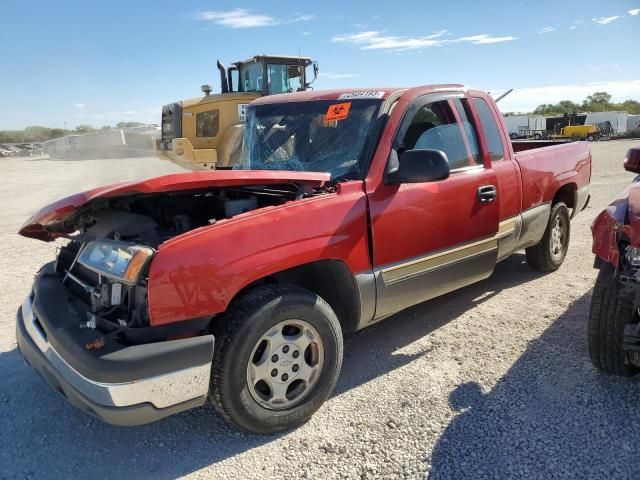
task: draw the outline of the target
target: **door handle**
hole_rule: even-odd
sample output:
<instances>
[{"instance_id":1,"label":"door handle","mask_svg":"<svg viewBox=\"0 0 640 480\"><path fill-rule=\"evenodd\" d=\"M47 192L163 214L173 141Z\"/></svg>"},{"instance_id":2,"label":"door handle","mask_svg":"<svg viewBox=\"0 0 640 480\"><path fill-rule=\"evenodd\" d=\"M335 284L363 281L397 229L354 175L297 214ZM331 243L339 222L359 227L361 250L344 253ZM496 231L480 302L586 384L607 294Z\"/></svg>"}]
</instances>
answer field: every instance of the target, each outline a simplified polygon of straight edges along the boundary
<instances>
[{"instance_id":1,"label":"door handle","mask_svg":"<svg viewBox=\"0 0 640 480\"><path fill-rule=\"evenodd\" d=\"M479 187L477 191L477 199L482 203L489 203L495 201L497 197L497 191L496 186L492 185L485 185Z\"/></svg>"}]
</instances>

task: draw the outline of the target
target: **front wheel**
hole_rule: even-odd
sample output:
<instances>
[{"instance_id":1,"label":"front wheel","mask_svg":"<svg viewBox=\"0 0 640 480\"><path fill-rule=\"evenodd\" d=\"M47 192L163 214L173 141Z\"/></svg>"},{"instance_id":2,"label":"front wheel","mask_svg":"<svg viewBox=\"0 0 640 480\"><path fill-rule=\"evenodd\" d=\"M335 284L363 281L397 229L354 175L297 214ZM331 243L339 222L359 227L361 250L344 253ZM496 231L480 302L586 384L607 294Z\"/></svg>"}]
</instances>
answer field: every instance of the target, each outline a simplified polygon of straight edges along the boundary
<instances>
[{"instance_id":1,"label":"front wheel","mask_svg":"<svg viewBox=\"0 0 640 480\"><path fill-rule=\"evenodd\" d=\"M558 202L552 206L549 220L544 235L539 243L525 250L527 262L534 269L544 272L549 272L557 270L562 264L566 256L570 238L570 217L568 208L564 203Z\"/></svg>"},{"instance_id":2,"label":"front wheel","mask_svg":"<svg viewBox=\"0 0 640 480\"><path fill-rule=\"evenodd\" d=\"M306 422L328 397L335 386L342 363L343 343L340 324L333 310L322 298L307 290L285 285L273 285L254 289L231 305L227 313L216 321L214 332L216 343L212 367L210 395L213 404L223 416L241 428L253 433L268 434L290 429Z\"/></svg>"}]
</instances>

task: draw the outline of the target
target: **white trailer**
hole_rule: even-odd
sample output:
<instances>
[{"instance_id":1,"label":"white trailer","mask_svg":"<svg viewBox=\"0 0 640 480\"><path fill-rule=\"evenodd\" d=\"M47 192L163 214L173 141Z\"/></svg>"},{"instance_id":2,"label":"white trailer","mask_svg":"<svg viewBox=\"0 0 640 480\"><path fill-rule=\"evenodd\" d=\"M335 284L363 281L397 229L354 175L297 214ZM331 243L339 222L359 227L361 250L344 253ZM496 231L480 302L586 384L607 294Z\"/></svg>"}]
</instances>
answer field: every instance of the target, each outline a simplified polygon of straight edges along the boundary
<instances>
[{"instance_id":1,"label":"white trailer","mask_svg":"<svg viewBox=\"0 0 640 480\"><path fill-rule=\"evenodd\" d=\"M612 111L608 112L602 112L588 113L585 121L585 125L594 125L609 121L615 133L619 134L627 131L627 120L629 116L629 113L624 111Z\"/></svg>"},{"instance_id":2,"label":"white trailer","mask_svg":"<svg viewBox=\"0 0 640 480\"><path fill-rule=\"evenodd\" d=\"M71 159L90 159L153 156L155 143L155 139L158 135L158 128L154 127L147 129L111 129L80 135L71 135L46 142L45 147L50 158Z\"/></svg>"},{"instance_id":3,"label":"white trailer","mask_svg":"<svg viewBox=\"0 0 640 480\"><path fill-rule=\"evenodd\" d=\"M629 131L633 130L640 129L640 115L629 115L627 119L627 131Z\"/></svg>"},{"instance_id":4,"label":"white trailer","mask_svg":"<svg viewBox=\"0 0 640 480\"><path fill-rule=\"evenodd\" d=\"M503 116L510 136L512 138L517 138L521 136L526 136L526 132L543 132L546 128L546 118L540 115L510 115L506 116Z\"/></svg>"}]
</instances>

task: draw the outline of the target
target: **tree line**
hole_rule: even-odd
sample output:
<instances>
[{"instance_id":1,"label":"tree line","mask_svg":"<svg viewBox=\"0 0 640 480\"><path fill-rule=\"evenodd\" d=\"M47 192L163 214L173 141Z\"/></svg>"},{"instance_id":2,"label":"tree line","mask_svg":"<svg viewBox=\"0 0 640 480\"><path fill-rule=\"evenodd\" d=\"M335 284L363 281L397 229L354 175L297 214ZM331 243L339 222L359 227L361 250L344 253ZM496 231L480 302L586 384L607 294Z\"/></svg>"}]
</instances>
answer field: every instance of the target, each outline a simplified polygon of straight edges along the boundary
<instances>
[{"instance_id":1,"label":"tree line","mask_svg":"<svg viewBox=\"0 0 640 480\"><path fill-rule=\"evenodd\" d=\"M640 114L640 102L635 100L627 100L619 103L611 102L612 96L606 92L597 92L588 96L582 103L578 103L568 100L561 101L556 104L544 104L540 105L533 110L532 114L548 116L554 116L566 114L581 113L590 113L612 111L625 111L631 114Z\"/></svg>"},{"instance_id":2,"label":"tree line","mask_svg":"<svg viewBox=\"0 0 640 480\"><path fill-rule=\"evenodd\" d=\"M118 129L141 126L146 124L139 122L120 122L113 126L104 126L98 129L90 125L79 125L73 130L58 128L51 128L39 126L29 126L22 130L0 130L0 143L21 143L42 142L68 135L77 134L94 133L101 130L109 130L113 128Z\"/></svg>"}]
</instances>

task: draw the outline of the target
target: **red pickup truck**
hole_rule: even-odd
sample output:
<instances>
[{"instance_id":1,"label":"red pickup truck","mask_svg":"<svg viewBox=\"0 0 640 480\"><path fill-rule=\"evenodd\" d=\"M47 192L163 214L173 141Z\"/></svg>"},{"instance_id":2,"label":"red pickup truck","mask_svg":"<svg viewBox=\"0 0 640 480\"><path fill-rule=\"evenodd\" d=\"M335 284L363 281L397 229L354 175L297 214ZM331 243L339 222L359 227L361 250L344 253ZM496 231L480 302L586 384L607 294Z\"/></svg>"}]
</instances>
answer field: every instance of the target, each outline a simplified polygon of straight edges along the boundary
<instances>
[{"instance_id":1,"label":"red pickup truck","mask_svg":"<svg viewBox=\"0 0 640 480\"><path fill-rule=\"evenodd\" d=\"M233 170L175 174L144 181L102 187L66 198L40 210L19 230L22 235L46 241L66 239L55 260L37 273L33 289L17 314L17 343L25 359L76 406L113 424L138 425L212 401L222 415L245 430L262 433L285 430L305 422L331 394L341 368L344 333L356 331L408 307L489 277L498 261L523 248L531 267L552 272L562 264L569 244L570 219L587 206L592 157L585 143L512 142L491 96L456 85L437 85L403 89L335 90L278 95L257 99L247 108L243 155Z\"/></svg>"}]
</instances>

